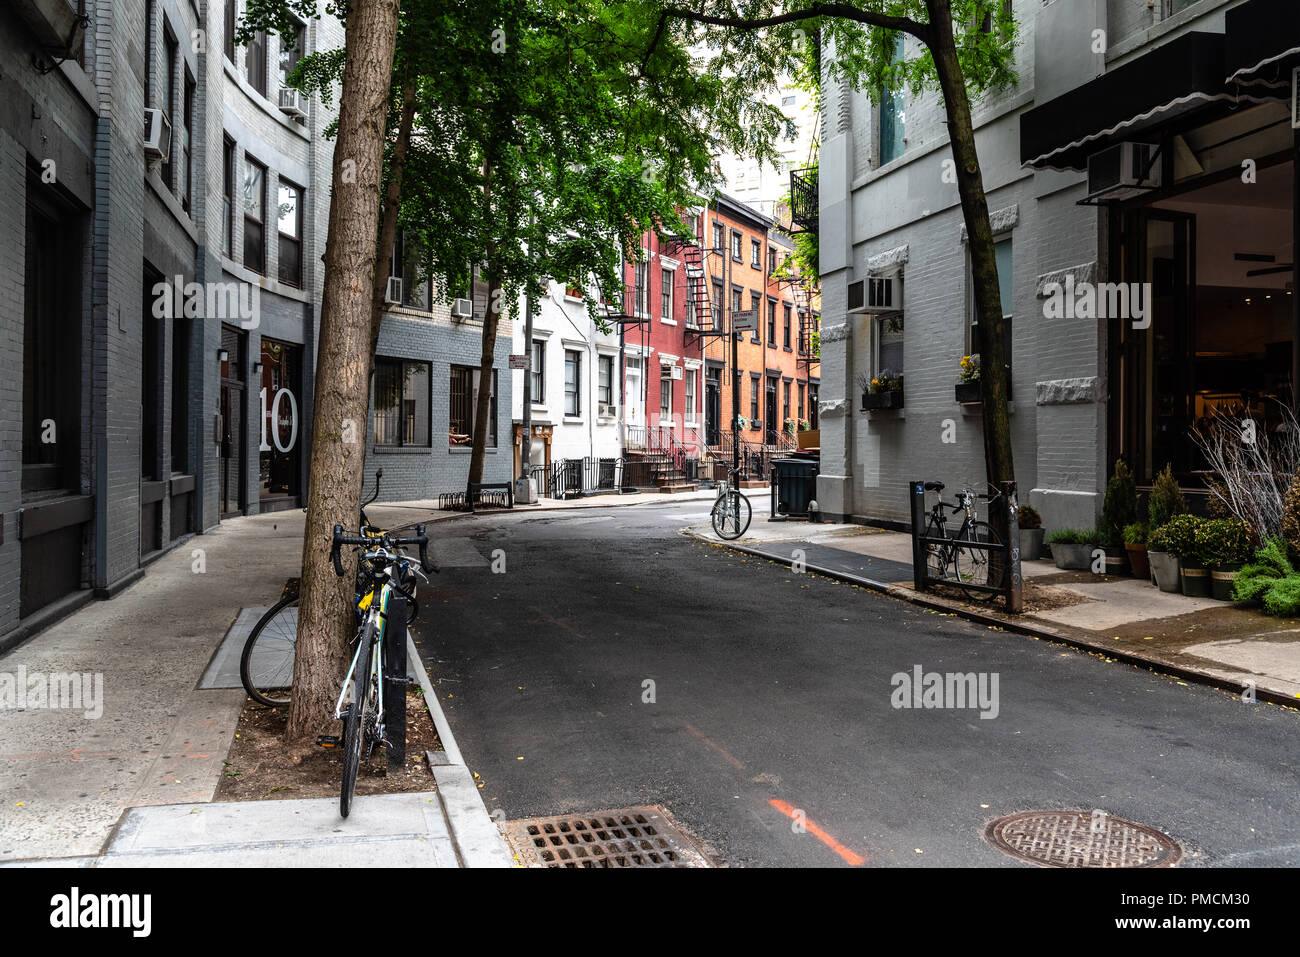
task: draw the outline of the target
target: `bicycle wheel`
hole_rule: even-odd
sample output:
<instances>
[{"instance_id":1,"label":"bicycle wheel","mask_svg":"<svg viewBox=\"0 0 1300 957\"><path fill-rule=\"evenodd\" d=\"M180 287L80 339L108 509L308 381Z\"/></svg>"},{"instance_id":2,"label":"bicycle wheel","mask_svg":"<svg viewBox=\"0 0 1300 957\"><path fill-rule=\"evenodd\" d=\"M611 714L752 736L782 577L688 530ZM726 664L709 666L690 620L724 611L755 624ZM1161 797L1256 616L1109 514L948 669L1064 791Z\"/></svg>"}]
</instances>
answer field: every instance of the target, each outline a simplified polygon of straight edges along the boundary
<instances>
[{"instance_id":1,"label":"bicycle wheel","mask_svg":"<svg viewBox=\"0 0 1300 957\"><path fill-rule=\"evenodd\" d=\"M369 692L371 667L371 644L374 624L367 622L359 639L359 647L356 670L353 675L352 700L344 717L344 748L340 803L341 816L348 817L354 792L364 742L366 723L366 711L372 697Z\"/></svg>"},{"instance_id":2,"label":"bicycle wheel","mask_svg":"<svg viewBox=\"0 0 1300 957\"><path fill-rule=\"evenodd\" d=\"M1005 580L1006 568L1006 556L995 549L965 543L1000 546L1002 541L987 522L978 521L971 524L961 532L955 542L954 559L957 583L972 600L986 600L996 597L996 592L965 587L969 585L995 587L1000 587Z\"/></svg>"},{"instance_id":3,"label":"bicycle wheel","mask_svg":"<svg viewBox=\"0 0 1300 957\"><path fill-rule=\"evenodd\" d=\"M932 580L946 579L951 559L951 547L940 544L926 542L924 547L927 577ZM946 526L939 524L931 515L923 537L945 538Z\"/></svg>"},{"instance_id":4,"label":"bicycle wheel","mask_svg":"<svg viewBox=\"0 0 1300 957\"><path fill-rule=\"evenodd\" d=\"M289 703L298 617L298 595L289 595L273 605L256 623L245 643L240 659L240 677L247 694L258 703L268 707L282 706Z\"/></svg>"},{"instance_id":5,"label":"bicycle wheel","mask_svg":"<svg viewBox=\"0 0 1300 957\"><path fill-rule=\"evenodd\" d=\"M752 518L752 511L748 499L735 489L730 489L715 502L711 516L714 529L719 537L726 540L733 540L740 537L747 529Z\"/></svg>"}]
</instances>

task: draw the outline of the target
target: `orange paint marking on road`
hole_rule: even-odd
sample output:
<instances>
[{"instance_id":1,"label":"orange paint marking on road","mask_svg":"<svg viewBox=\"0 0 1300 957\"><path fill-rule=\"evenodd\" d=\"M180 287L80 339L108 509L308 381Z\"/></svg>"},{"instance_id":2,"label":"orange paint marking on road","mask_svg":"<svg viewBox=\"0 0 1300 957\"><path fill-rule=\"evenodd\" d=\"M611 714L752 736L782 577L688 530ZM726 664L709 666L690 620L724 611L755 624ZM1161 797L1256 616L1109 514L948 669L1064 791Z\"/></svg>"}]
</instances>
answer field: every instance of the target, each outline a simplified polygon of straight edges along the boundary
<instances>
[{"instance_id":1,"label":"orange paint marking on road","mask_svg":"<svg viewBox=\"0 0 1300 957\"><path fill-rule=\"evenodd\" d=\"M744 764L715 743L692 725L688 723L685 726L690 733L710 748L719 754L735 768L738 770L744 770Z\"/></svg>"},{"instance_id":2,"label":"orange paint marking on road","mask_svg":"<svg viewBox=\"0 0 1300 957\"><path fill-rule=\"evenodd\" d=\"M866 862L865 858L843 845L805 815L802 815L804 827L851 866L859 866ZM777 799L770 799L769 804L788 817L793 820L801 813L787 802Z\"/></svg>"}]
</instances>

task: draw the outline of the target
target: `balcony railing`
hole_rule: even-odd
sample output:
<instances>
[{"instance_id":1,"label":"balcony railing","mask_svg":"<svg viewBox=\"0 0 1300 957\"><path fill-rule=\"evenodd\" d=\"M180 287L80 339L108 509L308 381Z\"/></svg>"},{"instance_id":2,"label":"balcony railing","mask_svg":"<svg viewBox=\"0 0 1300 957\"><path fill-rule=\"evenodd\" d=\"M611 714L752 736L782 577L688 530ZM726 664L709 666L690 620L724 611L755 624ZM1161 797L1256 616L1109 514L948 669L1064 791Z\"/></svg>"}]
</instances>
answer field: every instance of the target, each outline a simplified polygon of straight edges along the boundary
<instances>
[{"instance_id":1,"label":"balcony railing","mask_svg":"<svg viewBox=\"0 0 1300 957\"><path fill-rule=\"evenodd\" d=\"M791 208L791 218L796 225L810 232L818 231L819 209L818 178L818 167L814 166L799 170L792 170L790 174Z\"/></svg>"}]
</instances>

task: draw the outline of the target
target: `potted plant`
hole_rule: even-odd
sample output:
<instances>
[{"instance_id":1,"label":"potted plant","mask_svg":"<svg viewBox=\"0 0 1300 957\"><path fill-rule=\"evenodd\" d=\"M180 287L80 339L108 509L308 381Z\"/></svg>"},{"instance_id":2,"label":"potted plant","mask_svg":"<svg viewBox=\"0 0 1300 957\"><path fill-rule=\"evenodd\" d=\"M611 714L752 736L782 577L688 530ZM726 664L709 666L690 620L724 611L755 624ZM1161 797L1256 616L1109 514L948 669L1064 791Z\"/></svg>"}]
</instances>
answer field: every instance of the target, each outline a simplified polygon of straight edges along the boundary
<instances>
[{"instance_id":1,"label":"potted plant","mask_svg":"<svg viewBox=\"0 0 1300 957\"><path fill-rule=\"evenodd\" d=\"M1088 570L1092 568L1093 554L1099 540L1099 535L1095 529L1066 529L1053 530L1047 538L1051 544L1053 557L1058 568L1065 570Z\"/></svg>"},{"instance_id":2,"label":"potted plant","mask_svg":"<svg viewBox=\"0 0 1300 957\"><path fill-rule=\"evenodd\" d=\"M1254 549L1251 531L1245 523L1235 519L1219 519L1207 523L1206 530L1209 545L1211 597L1220 601L1231 601L1236 580L1241 569L1252 560Z\"/></svg>"},{"instance_id":3,"label":"potted plant","mask_svg":"<svg viewBox=\"0 0 1300 957\"><path fill-rule=\"evenodd\" d=\"M1178 593L1181 589L1181 581L1179 559L1173 549L1172 536L1176 530L1168 522L1153 531L1148 539L1147 556L1153 580L1161 592Z\"/></svg>"},{"instance_id":4,"label":"potted plant","mask_svg":"<svg viewBox=\"0 0 1300 957\"><path fill-rule=\"evenodd\" d=\"M1182 513L1172 518L1160 529L1167 541L1167 549L1178 558L1179 574L1183 593L1191 597L1210 597L1209 559L1210 549L1210 536L1207 528L1208 520Z\"/></svg>"},{"instance_id":5,"label":"potted plant","mask_svg":"<svg viewBox=\"0 0 1300 957\"><path fill-rule=\"evenodd\" d=\"M799 431L810 431L811 429L810 420L804 419L799 421Z\"/></svg>"},{"instance_id":6,"label":"potted plant","mask_svg":"<svg viewBox=\"0 0 1300 957\"><path fill-rule=\"evenodd\" d=\"M876 376L870 380L868 390L863 399L864 410L872 411L902 408L904 404L903 377L895 374L888 369L884 369Z\"/></svg>"},{"instance_id":7,"label":"potted plant","mask_svg":"<svg viewBox=\"0 0 1300 957\"><path fill-rule=\"evenodd\" d=\"M1148 503L1148 520L1152 535L1148 540L1147 557L1151 567L1153 580L1162 591L1178 592L1180 588L1179 561L1168 549L1168 537L1158 533L1173 517L1187 513L1187 507L1182 491L1172 473L1171 467L1167 464L1163 471L1156 477Z\"/></svg>"},{"instance_id":8,"label":"potted plant","mask_svg":"<svg viewBox=\"0 0 1300 957\"><path fill-rule=\"evenodd\" d=\"M1106 574L1123 575L1128 569L1124 529L1137 521L1137 493L1132 474L1122 458L1116 461L1112 475L1107 484L1099 527L1106 558Z\"/></svg>"},{"instance_id":9,"label":"potted plant","mask_svg":"<svg viewBox=\"0 0 1300 957\"><path fill-rule=\"evenodd\" d=\"M960 371L958 375L955 390L956 401L965 404L981 402L980 375L980 357L977 353L962 357L960 365Z\"/></svg>"},{"instance_id":10,"label":"potted plant","mask_svg":"<svg viewBox=\"0 0 1300 957\"><path fill-rule=\"evenodd\" d=\"M1148 524L1144 522L1134 522L1125 526L1123 530L1124 545L1127 552L1133 576L1150 580L1152 576L1150 564L1148 560L1147 545L1149 534Z\"/></svg>"},{"instance_id":11,"label":"potted plant","mask_svg":"<svg viewBox=\"0 0 1300 957\"><path fill-rule=\"evenodd\" d=\"M1035 561L1040 559L1044 534L1041 515L1036 509L1028 505L1021 505L1018 509L1019 533L1021 557L1022 561Z\"/></svg>"}]
</instances>

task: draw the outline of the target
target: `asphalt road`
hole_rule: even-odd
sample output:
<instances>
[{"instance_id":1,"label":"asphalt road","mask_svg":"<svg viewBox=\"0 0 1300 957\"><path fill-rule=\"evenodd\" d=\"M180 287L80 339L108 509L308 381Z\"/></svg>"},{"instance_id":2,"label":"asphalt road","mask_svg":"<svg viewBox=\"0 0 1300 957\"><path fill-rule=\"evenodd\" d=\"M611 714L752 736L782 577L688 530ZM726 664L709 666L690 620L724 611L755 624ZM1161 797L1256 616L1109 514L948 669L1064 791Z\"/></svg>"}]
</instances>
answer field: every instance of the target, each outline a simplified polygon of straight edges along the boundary
<instances>
[{"instance_id":1,"label":"asphalt road","mask_svg":"<svg viewBox=\"0 0 1300 957\"><path fill-rule=\"evenodd\" d=\"M446 568L423 598L416 640L466 760L482 778L485 803L513 818L663 804L719 861L730 865L1023 866L983 842L983 828L993 816L1031 809L1093 809L1158 827L1184 844L1188 865L1293 866L1300 864L1300 714L968 622L682 536L681 527L707 520L708 502L668 502L641 506L468 518L435 527ZM997 716L985 719L977 708L895 708L894 674L922 671L997 674Z\"/></svg>"}]
</instances>

